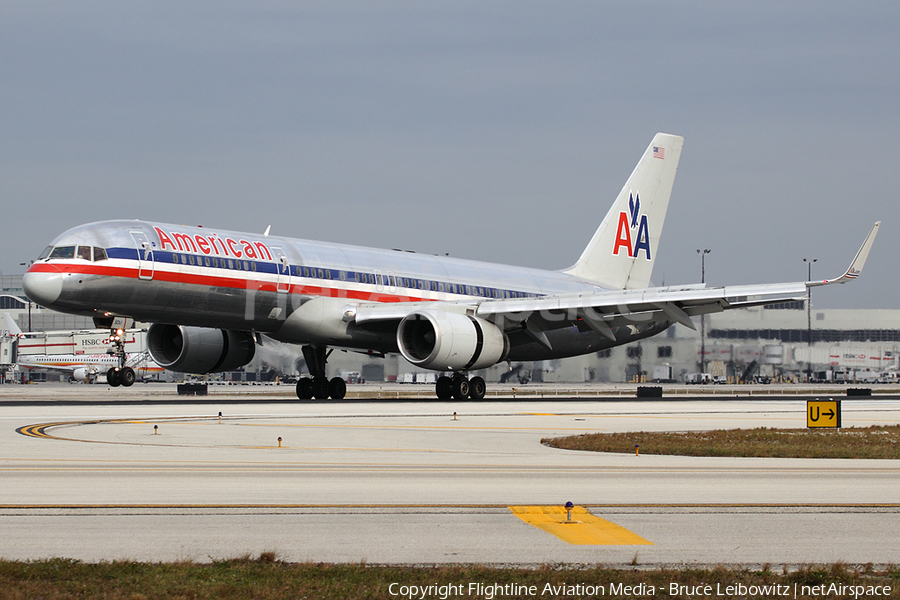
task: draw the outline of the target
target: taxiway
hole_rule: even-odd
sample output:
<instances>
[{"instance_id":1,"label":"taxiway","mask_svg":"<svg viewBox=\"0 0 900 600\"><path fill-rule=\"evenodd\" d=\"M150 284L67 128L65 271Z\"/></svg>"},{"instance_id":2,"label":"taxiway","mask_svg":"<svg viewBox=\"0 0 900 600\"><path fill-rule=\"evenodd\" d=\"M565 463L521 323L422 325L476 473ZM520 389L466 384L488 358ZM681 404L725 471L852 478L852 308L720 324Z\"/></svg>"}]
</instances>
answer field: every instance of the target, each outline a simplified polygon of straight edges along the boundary
<instances>
[{"instance_id":1,"label":"taxiway","mask_svg":"<svg viewBox=\"0 0 900 600\"><path fill-rule=\"evenodd\" d=\"M128 396L144 405L66 405L65 399L89 386L46 385L44 402L5 403L0 418L0 531L0 557L18 560L60 556L91 560L206 560L275 551L283 560L423 564L459 562L501 564L586 563L639 564L800 564L813 562L896 563L900 557L900 465L897 461L692 458L560 451L540 444L542 438L596 431L633 431L805 426L805 399L762 400L741 398L664 401L543 400L538 398L479 403L366 401L318 404L275 404L248 396L245 403L189 404L133 387ZM510 506L559 507L568 501L650 543L572 544L515 516ZM900 423L900 402L889 399L844 400L844 427ZM20 386L3 386L0 401L8 401ZM94 393L108 399L111 392L99 385Z\"/></svg>"}]
</instances>

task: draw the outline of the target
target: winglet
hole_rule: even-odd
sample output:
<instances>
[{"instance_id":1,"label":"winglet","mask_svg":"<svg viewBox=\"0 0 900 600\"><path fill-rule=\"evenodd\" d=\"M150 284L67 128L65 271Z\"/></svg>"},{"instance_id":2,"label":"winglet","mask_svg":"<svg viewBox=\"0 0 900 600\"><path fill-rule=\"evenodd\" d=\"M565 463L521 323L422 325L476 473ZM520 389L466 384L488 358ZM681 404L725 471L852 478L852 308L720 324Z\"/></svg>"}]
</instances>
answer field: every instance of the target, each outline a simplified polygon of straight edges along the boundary
<instances>
[{"instance_id":1,"label":"winglet","mask_svg":"<svg viewBox=\"0 0 900 600\"><path fill-rule=\"evenodd\" d=\"M857 278L861 273L874 241L881 223L881 221L877 221L874 225L848 268L844 274L837 278L828 280L812 282L807 282L807 287L813 287L833 284L838 283L842 284Z\"/></svg>"}]
</instances>

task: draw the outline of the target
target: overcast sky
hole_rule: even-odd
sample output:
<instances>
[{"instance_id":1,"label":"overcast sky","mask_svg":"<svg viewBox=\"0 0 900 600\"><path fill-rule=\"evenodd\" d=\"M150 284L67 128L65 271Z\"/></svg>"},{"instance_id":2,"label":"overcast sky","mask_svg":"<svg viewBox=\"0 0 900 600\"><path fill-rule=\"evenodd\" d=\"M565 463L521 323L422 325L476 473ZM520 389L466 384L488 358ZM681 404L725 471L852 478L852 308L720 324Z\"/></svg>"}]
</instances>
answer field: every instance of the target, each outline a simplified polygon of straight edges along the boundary
<instances>
[{"instance_id":1,"label":"overcast sky","mask_svg":"<svg viewBox=\"0 0 900 600\"><path fill-rule=\"evenodd\" d=\"M433 253L552 269L574 263L656 131L683 135L685 143L654 272L654 284L697 282L701 278L697 248L710 248L705 271L708 285L794 281L807 277L803 257L814 258L813 278L837 277L846 268L874 221L884 221L863 276L852 284L814 291L815 307L900 308L897 141L900 137L900 4L892 2L534 2L528 1L248 2L42 2L7 0L0 4L0 272L19 274L52 238L76 224L112 218L135 218L257 232L272 224L273 234Z\"/></svg>"}]
</instances>

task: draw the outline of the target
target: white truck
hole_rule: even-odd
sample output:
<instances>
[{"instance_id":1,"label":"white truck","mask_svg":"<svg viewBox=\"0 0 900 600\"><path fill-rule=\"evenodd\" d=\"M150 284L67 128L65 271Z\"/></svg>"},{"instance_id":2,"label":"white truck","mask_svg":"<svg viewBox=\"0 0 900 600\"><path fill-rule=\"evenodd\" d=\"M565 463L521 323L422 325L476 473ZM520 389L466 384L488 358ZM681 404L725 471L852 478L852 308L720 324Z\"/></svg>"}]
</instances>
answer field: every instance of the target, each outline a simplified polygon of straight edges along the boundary
<instances>
[{"instance_id":1,"label":"white truck","mask_svg":"<svg viewBox=\"0 0 900 600\"><path fill-rule=\"evenodd\" d=\"M653 374L652 381L655 383L675 383L676 381L673 376L672 367L668 365L653 366Z\"/></svg>"},{"instance_id":2,"label":"white truck","mask_svg":"<svg viewBox=\"0 0 900 600\"><path fill-rule=\"evenodd\" d=\"M684 376L684 384L708 384L713 382L712 374L706 373L686 373Z\"/></svg>"}]
</instances>

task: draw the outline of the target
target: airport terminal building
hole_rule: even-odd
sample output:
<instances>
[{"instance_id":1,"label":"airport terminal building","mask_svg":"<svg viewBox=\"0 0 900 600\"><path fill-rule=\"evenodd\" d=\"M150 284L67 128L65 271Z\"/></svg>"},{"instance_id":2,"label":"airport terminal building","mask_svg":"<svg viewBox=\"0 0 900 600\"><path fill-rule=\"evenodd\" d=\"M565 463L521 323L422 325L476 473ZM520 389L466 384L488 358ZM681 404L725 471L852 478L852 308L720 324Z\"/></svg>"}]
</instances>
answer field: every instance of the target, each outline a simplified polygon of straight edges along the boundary
<instances>
[{"instance_id":1,"label":"airport terminal building","mask_svg":"<svg viewBox=\"0 0 900 600\"><path fill-rule=\"evenodd\" d=\"M805 381L809 369L814 380L858 380L883 378L893 372L895 381L900 353L900 310L832 309L812 309L808 314L805 300L761 307L734 310L693 319L696 331L677 323L661 334L632 345L614 348L572 361L582 360L583 381L628 381L670 379L681 382L693 374L704 373L736 382L746 375L747 379ZM570 365L551 365L543 380L574 380L579 375Z\"/></svg>"},{"instance_id":2,"label":"airport terminal building","mask_svg":"<svg viewBox=\"0 0 900 600\"><path fill-rule=\"evenodd\" d=\"M835 381L896 381L900 358L900 310L826 309L807 308L806 302L800 301L732 311L693 318L696 331L678 323L659 335L638 342L574 358L532 363L498 364L480 373L488 382L633 382L661 380L698 382L706 378L722 381L757 380L804 381L808 378ZM0 312L9 313L24 332L93 329L92 319L45 310L27 300L22 289L22 277L0 275ZM329 376L378 381L434 382L434 373L418 369L398 355L375 359L351 352L335 352L329 362ZM267 341L251 364L234 377L243 378L248 373L277 372L290 375L305 371L300 347Z\"/></svg>"}]
</instances>

